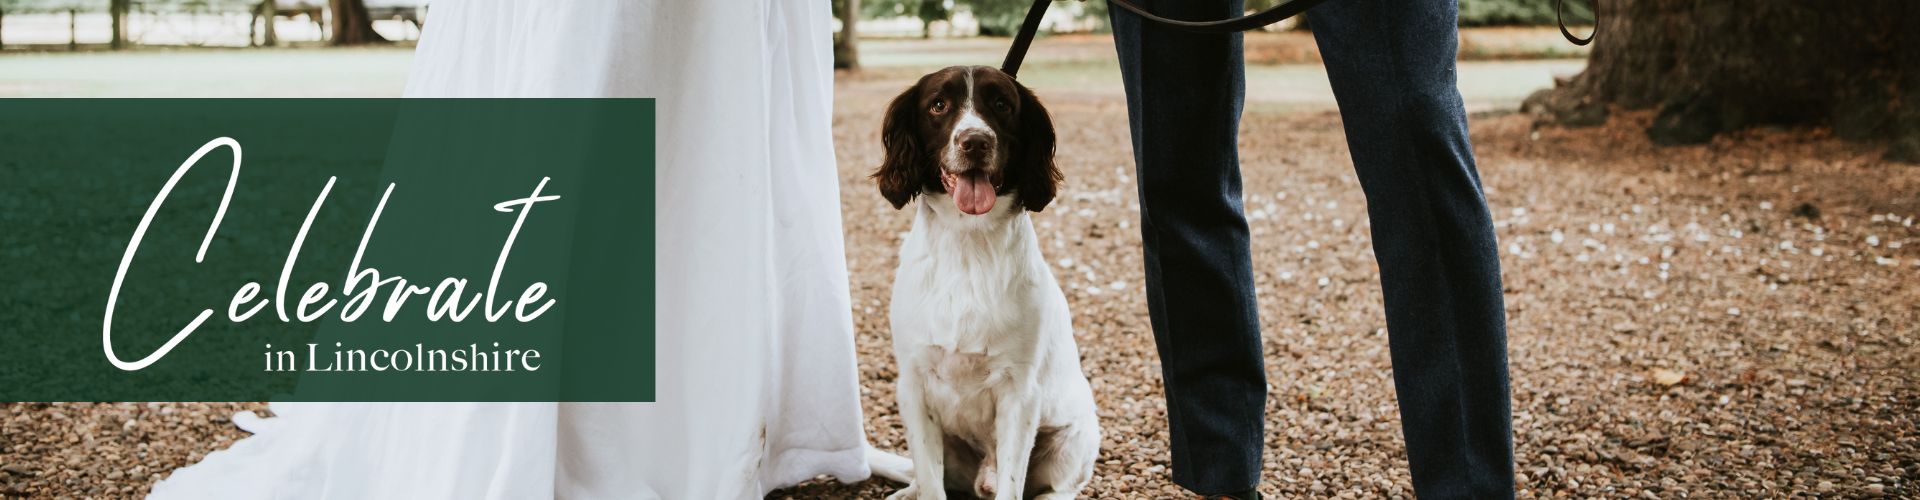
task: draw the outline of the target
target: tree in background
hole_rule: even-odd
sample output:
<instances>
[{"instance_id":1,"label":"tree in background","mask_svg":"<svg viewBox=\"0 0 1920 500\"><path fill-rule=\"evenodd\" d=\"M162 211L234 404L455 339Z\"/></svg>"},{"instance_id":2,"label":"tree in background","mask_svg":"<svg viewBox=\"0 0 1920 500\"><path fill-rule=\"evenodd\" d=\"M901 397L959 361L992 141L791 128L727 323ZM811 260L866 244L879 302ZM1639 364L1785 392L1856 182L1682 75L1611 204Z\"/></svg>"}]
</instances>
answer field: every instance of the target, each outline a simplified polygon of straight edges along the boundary
<instances>
[{"instance_id":1,"label":"tree in background","mask_svg":"<svg viewBox=\"0 0 1920 500\"><path fill-rule=\"evenodd\" d=\"M946 5L944 0L868 0L862 3L862 17L873 18L895 17L912 15L922 21L922 38L930 38L932 22L950 20L951 12Z\"/></svg>"},{"instance_id":2,"label":"tree in background","mask_svg":"<svg viewBox=\"0 0 1920 500\"><path fill-rule=\"evenodd\" d=\"M1079 3L1081 10L1078 18L1083 19L1091 18L1097 22L1096 32L1106 33L1111 31L1109 11L1109 4L1104 0L1087 0Z\"/></svg>"},{"instance_id":3,"label":"tree in background","mask_svg":"<svg viewBox=\"0 0 1920 500\"><path fill-rule=\"evenodd\" d=\"M1920 18L1920 3L1909 0L1860 0L1840 2L1809 0L1602 0L1596 41L1585 70L1563 85L1530 97L1525 108L1572 127L1604 123L1610 108L1659 110L1647 133L1653 142L1664 145L1704 143L1723 132L1763 125L1810 125L1831 127L1836 136L1848 139L1892 139L1888 159L1920 163L1920 32L1912 24Z\"/></svg>"},{"instance_id":4,"label":"tree in background","mask_svg":"<svg viewBox=\"0 0 1920 500\"><path fill-rule=\"evenodd\" d=\"M363 0L330 0L329 6L332 13L331 44L336 46L386 43L389 41L373 30L372 19Z\"/></svg>"},{"instance_id":5,"label":"tree in background","mask_svg":"<svg viewBox=\"0 0 1920 500\"><path fill-rule=\"evenodd\" d=\"M110 45L112 49L118 50L126 48L130 44L130 40L127 17L131 9L131 0L109 0L109 13L111 20L111 37Z\"/></svg>"},{"instance_id":6,"label":"tree in background","mask_svg":"<svg viewBox=\"0 0 1920 500\"><path fill-rule=\"evenodd\" d=\"M859 65L857 45L857 22L861 15L861 0L832 0L831 4L833 15L841 21L841 29L834 39L833 49L834 67L838 69L858 69Z\"/></svg>"},{"instance_id":7,"label":"tree in background","mask_svg":"<svg viewBox=\"0 0 1920 500\"><path fill-rule=\"evenodd\" d=\"M1032 5L1031 0L955 0L956 4L966 6L978 22L979 34L985 36L1012 36L1018 31L1027 11Z\"/></svg>"}]
</instances>

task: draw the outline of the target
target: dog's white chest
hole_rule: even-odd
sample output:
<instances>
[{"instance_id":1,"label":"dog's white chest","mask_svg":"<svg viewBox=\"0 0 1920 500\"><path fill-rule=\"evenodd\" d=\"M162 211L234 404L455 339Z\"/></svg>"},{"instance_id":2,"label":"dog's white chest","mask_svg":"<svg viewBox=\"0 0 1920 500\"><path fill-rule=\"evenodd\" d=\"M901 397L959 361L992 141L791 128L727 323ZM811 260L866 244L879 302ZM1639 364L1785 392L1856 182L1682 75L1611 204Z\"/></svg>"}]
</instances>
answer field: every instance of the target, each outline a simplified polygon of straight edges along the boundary
<instances>
[{"instance_id":1,"label":"dog's white chest","mask_svg":"<svg viewBox=\"0 0 1920 500\"><path fill-rule=\"evenodd\" d=\"M896 276L892 318L897 334L908 334L907 343L937 346L963 353L978 353L991 350L990 344L1034 338L1040 326L1038 291L1043 290L1026 261L1038 257L1021 254L1010 255L985 249L960 251L945 248L946 253L937 256L931 253L924 242L912 242L903 249L901 266Z\"/></svg>"},{"instance_id":2,"label":"dog's white chest","mask_svg":"<svg viewBox=\"0 0 1920 500\"><path fill-rule=\"evenodd\" d=\"M920 378L924 384L924 395L929 408L947 431L957 437L981 445L991 440L994 427L996 387L1003 378L986 354L954 352L940 347L927 347L923 354Z\"/></svg>"},{"instance_id":3,"label":"dog's white chest","mask_svg":"<svg viewBox=\"0 0 1920 500\"><path fill-rule=\"evenodd\" d=\"M923 306L913 320L925 335L924 340L928 345L941 347L955 352L976 355L1003 344L1034 338L1038 327L1031 303L1023 300L1027 297L1025 290L1003 286L982 285L948 277L947 282L929 289L921 296Z\"/></svg>"},{"instance_id":4,"label":"dog's white chest","mask_svg":"<svg viewBox=\"0 0 1920 500\"><path fill-rule=\"evenodd\" d=\"M931 375L937 379L955 381L979 381L983 383L992 374L987 355L983 353L959 353L932 346L929 350L929 357L933 359L931 365Z\"/></svg>"}]
</instances>

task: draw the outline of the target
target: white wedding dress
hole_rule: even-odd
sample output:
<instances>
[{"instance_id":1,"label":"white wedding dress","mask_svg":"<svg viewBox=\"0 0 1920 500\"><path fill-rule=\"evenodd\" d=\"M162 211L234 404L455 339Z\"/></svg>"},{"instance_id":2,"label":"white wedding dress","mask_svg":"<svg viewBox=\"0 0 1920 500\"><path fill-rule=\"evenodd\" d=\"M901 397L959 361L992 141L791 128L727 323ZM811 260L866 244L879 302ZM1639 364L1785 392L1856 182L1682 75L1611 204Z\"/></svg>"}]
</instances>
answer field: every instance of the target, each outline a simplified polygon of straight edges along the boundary
<instances>
[{"instance_id":1,"label":"white wedding dress","mask_svg":"<svg viewBox=\"0 0 1920 500\"><path fill-rule=\"evenodd\" d=\"M825 1L537 0L440 0L433 3L405 91L406 97L651 97L657 100L657 402L644 404L464 403L275 403L276 419L239 415L234 422L256 434L175 473L154 488L152 498L610 498L743 499L824 474L853 482L869 476L859 400L831 125L830 13Z\"/></svg>"}]
</instances>

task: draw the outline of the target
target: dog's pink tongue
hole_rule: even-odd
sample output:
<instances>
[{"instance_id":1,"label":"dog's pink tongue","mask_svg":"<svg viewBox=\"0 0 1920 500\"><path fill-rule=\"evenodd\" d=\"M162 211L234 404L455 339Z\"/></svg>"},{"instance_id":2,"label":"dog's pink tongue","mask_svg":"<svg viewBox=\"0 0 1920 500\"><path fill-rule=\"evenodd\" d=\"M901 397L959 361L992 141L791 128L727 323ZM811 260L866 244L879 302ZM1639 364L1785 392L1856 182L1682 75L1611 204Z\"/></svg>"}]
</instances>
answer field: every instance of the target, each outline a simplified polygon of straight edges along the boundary
<instances>
[{"instance_id":1,"label":"dog's pink tongue","mask_svg":"<svg viewBox=\"0 0 1920 500\"><path fill-rule=\"evenodd\" d=\"M976 215L984 214L992 209L996 201L994 189L983 173L977 171L957 177L952 194L958 209L967 214Z\"/></svg>"}]
</instances>

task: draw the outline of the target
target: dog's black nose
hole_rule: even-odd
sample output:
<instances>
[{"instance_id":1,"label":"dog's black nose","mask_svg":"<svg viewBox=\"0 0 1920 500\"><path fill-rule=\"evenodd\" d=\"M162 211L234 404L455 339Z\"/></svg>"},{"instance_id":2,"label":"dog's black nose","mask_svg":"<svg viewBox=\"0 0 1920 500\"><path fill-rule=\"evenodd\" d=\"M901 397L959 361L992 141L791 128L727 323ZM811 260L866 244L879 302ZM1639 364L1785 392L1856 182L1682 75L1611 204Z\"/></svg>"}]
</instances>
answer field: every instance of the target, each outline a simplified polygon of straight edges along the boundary
<instances>
[{"instance_id":1,"label":"dog's black nose","mask_svg":"<svg viewBox=\"0 0 1920 500\"><path fill-rule=\"evenodd\" d=\"M994 145L994 139L992 135L983 131L970 131L965 133L960 137L959 146L961 152L976 155L982 155L991 150Z\"/></svg>"}]
</instances>

